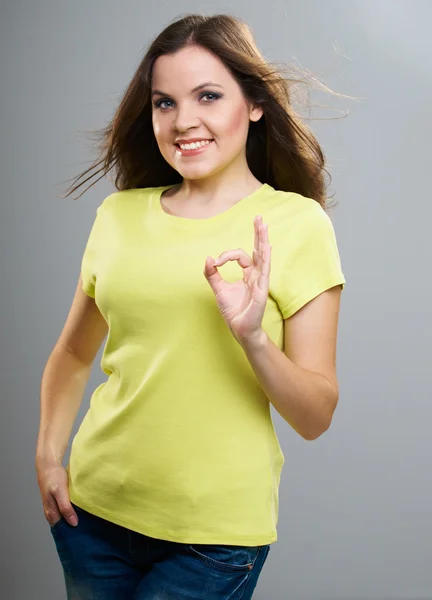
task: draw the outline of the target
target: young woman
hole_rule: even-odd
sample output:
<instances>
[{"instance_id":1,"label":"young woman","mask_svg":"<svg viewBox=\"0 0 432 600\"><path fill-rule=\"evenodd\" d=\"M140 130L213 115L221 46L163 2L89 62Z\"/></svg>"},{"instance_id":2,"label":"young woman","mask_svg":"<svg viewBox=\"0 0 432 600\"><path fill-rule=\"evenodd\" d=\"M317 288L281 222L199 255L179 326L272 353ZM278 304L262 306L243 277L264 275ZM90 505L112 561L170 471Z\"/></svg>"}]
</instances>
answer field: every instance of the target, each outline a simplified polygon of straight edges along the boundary
<instances>
[{"instance_id":1,"label":"young woman","mask_svg":"<svg viewBox=\"0 0 432 600\"><path fill-rule=\"evenodd\" d=\"M126 600L250 600L272 543L277 540L278 489L284 458L273 426L270 403L300 436L312 441L328 429L337 403L336 342L341 291L345 283L332 223L325 209L324 160L319 144L291 107L289 82L269 66L255 46L249 27L234 17L189 15L169 25L152 43L131 82L109 127L104 132L103 174L116 166L116 190L101 202L84 253L79 281L67 321L45 368L41 384L41 422L35 458L43 506L63 569L69 599ZM108 379L93 391L90 406L73 441L67 469L61 464L97 351L107 334L101 365Z\"/></svg>"}]
</instances>

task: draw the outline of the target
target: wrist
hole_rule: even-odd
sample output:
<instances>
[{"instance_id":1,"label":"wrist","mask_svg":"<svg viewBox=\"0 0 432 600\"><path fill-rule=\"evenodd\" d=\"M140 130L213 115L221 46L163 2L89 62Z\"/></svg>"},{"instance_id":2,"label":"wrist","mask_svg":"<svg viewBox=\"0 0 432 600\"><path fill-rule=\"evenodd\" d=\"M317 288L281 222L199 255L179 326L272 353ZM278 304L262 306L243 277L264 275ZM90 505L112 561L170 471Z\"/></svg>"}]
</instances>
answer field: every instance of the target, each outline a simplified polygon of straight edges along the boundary
<instances>
[{"instance_id":1,"label":"wrist","mask_svg":"<svg viewBox=\"0 0 432 600\"><path fill-rule=\"evenodd\" d=\"M35 458L35 465L37 469L42 468L53 467L58 466L62 466L62 460L60 459L51 452L37 452Z\"/></svg>"},{"instance_id":2,"label":"wrist","mask_svg":"<svg viewBox=\"0 0 432 600\"><path fill-rule=\"evenodd\" d=\"M242 337L238 338L238 341L245 351L255 351L263 349L267 343L268 339L269 339L267 334L262 328L259 331L255 333L242 338Z\"/></svg>"}]
</instances>

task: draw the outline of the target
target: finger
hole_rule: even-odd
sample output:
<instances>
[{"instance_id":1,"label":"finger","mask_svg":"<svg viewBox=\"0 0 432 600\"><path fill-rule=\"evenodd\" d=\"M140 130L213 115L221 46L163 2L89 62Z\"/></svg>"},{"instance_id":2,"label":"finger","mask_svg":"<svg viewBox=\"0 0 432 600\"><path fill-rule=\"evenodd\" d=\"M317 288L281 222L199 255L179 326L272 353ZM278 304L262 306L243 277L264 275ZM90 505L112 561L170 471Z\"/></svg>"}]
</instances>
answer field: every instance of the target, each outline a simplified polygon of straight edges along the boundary
<instances>
[{"instance_id":1,"label":"finger","mask_svg":"<svg viewBox=\"0 0 432 600\"><path fill-rule=\"evenodd\" d=\"M206 258L205 266L203 272L210 286L215 294L219 293L222 286L223 279L218 271L214 265L214 260L211 256Z\"/></svg>"},{"instance_id":2,"label":"finger","mask_svg":"<svg viewBox=\"0 0 432 600\"><path fill-rule=\"evenodd\" d=\"M55 498L60 512L67 521L69 523L74 526L78 524L78 518L76 513L71 503L70 502L68 492L62 490L57 493Z\"/></svg>"},{"instance_id":3,"label":"finger","mask_svg":"<svg viewBox=\"0 0 432 600\"><path fill-rule=\"evenodd\" d=\"M258 280L258 285L259 289L268 293L269 285L269 280L271 265L271 253L272 247L267 244L263 250L263 263L261 271Z\"/></svg>"},{"instance_id":4,"label":"finger","mask_svg":"<svg viewBox=\"0 0 432 600\"><path fill-rule=\"evenodd\" d=\"M62 515L54 498L50 494L47 499L43 503L44 514L45 518L51 526L61 519Z\"/></svg>"},{"instance_id":5,"label":"finger","mask_svg":"<svg viewBox=\"0 0 432 600\"><path fill-rule=\"evenodd\" d=\"M263 224L261 228L261 242L260 246L261 252L261 261L260 268L261 270L264 266L264 250L268 245L269 247L268 234L268 224Z\"/></svg>"},{"instance_id":6,"label":"finger","mask_svg":"<svg viewBox=\"0 0 432 600\"><path fill-rule=\"evenodd\" d=\"M252 265L253 261L251 257L242 249L238 248L239 249L228 250L219 255L215 262L215 266L221 266L227 262L233 260L237 260L242 268L246 268Z\"/></svg>"},{"instance_id":7,"label":"finger","mask_svg":"<svg viewBox=\"0 0 432 600\"><path fill-rule=\"evenodd\" d=\"M263 260L262 254L263 248L263 233L264 225L260 221L258 230L259 240L258 254L257 261L257 265L259 273L261 272Z\"/></svg>"},{"instance_id":8,"label":"finger","mask_svg":"<svg viewBox=\"0 0 432 600\"><path fill-rule=\"evenodd\" d=\"M271 268L271 256L272 246L268 244L266 244L264 252L263 271L263 275L267 280L268 282L270 274Z\"/></svg>"},{"instance_id":9,"label":"finger","mask_svg":"<svg viewBox=\"0 0 432 600\"><path fill-rule=\"evenodd\" d=\"M257 264L258 260L258 254L260 242L259 237L260 216L258 215L257 215L254 220L254 244L253 259L256 264Z\"/></svg>"}]
</instances>

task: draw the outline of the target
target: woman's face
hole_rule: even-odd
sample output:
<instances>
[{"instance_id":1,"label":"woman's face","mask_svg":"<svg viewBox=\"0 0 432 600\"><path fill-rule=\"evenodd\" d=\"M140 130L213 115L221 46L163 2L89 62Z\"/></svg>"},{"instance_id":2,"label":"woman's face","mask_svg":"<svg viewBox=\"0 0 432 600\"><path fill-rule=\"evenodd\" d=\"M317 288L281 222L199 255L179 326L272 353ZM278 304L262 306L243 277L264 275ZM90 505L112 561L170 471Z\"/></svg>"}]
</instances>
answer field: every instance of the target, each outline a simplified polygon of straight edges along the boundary
<instances>
[{"instance_id":1,"label":"woman's face","mask_svg":"<svg viewBox=\"0 0 432 600\"><path fill-rule=\"evenodd\" d=\"M262 110L258 107L254 109L248 105L237 82L219 59L207 50L197 46L183 48L175 54L159 56L154 63L152 81L152 120L155 137L162 155L169 164L185 179L196 179L211 176L236 162L243 167L245 163L245 148L250 120L257 121L262 115ZM212 140L206 147L192 152L182 151L177 144L179 139L186 140L196 139L203 140ZM199 89L193 89L203 84L207 84Z\"/></svg>"}]
</instances>

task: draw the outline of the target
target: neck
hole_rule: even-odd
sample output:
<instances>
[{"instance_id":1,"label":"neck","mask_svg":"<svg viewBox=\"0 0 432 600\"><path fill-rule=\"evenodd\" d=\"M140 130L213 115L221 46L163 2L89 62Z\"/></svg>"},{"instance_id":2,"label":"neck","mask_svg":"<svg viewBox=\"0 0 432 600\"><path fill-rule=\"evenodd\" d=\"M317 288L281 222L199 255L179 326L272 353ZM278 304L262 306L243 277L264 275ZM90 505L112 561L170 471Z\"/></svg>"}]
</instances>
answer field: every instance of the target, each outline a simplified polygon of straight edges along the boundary
<instances>
[{"instance_id":1,"label":"neck","mask_svg":"<svg viewBox=\"0 0 432 600\"><path fill-rule=\"evenodd\" d=\"M249 195L262 186L262 183L250 173L241 178L237 176L232 178L220 180L196 179L185 179L173 189L171 196L179 199L182 204L192 207L221 206L229 205Z\"/></svg>"}]
</instances>

